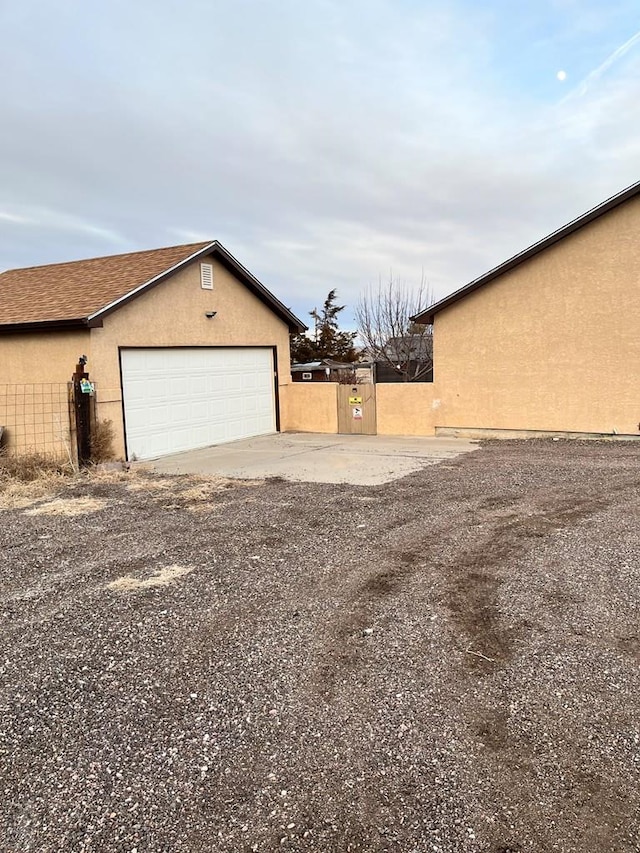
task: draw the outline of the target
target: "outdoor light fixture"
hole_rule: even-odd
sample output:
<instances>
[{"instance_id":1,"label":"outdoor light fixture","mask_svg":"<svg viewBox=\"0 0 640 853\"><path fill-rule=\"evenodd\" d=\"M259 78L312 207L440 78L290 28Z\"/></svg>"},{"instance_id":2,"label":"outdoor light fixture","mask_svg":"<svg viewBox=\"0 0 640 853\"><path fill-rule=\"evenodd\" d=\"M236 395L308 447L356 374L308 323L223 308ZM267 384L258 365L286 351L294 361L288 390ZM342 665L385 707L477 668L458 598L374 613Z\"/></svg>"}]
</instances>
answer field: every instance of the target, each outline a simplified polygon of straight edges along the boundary
<instances>
[{"instance_id":1,"label":"outdoor light fixture","mask_svg":"<svg viewBox=\"0 0 640 853\"><path fill-rule=\"evenodd\" d=\"M216 316L217 312L215 311L207 311L206 313L205 311L205 316L210 319L214 318Z\"/></svg>"}]
</instances>

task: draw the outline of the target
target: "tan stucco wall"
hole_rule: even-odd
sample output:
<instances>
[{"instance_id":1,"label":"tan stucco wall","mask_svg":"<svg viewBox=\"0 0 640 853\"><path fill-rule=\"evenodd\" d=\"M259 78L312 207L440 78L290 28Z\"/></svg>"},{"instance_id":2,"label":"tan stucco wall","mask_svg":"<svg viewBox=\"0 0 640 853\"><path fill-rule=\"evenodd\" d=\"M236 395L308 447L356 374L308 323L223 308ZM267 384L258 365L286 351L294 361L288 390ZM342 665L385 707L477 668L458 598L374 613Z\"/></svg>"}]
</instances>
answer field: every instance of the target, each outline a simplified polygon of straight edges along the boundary
<instances>
[{"instance_id":1,"label":"tan stucco wall","mask_svg":"<svg viewBox=\"0 0 640 853\"><path fill-rule=\"evenodd\" d=\"M436 415L436 427L511 429L639 434L640 414L640 200L634 198L436 315L434 330L434 394L439 403Z\"/></svg>"},{"instance_id":2,"label":"tan stucco wall","mask_svg":"<svg viewBox=\"0 0 640 853\"><path fill-rule=\"evenodd\" d=\"M280 388L281 431L292 431L327 433L336 434L338 430L337 383L299 383L295 382Z\"/></svg>"},{"instance_id":3,"label":"tan stucco wall","mask_svg":"<svg viewBox=\"0 0 640 853\"><path fill-rule=\"evenodd\" d=\"M8 450L23 453L36 451L67 459L73 452L70 429L70 417L67 387L79 357L84 354L88 355L89 332L80 330L76 332L53 332L0 335L0 426L5 427L1 445Z\"/></svg>"},{"instance_id":4,"label":"tan stucco wall","mask_svg":"<svg viewBox=\"0 0 640 853\"><path fill-rule=\"evenodd\" d=\"M83 354L89 356L90 336L88 329L75 331L43 332L5 335L0 334L0 384L43 383L56 383L70 381L78 359Z\"/></svg>"},{"instance_id":5,"label":"tan stucco wall","mask_svg":"<svg viewBox=\"0 0 640 853\"><path fill-rule=\"evenodd\" d=\"M377 431L380 435L431 436L435 433L434 389L432 383L381 383L376 385Z\"/></svg>"},{"instance_id":6,"label":"tan stucco wall","mask_svg":"<svg viewBox=\"0 0 640 853\"><path fill-rule=\"evenodd\" d=\"M429 436L435 434L434 390L431 383L402 383L396 384L379 384L375 386L377 421L377 433L382 435ZM338 412L337 393L339 386L335 383L293 383L281 392L282 430L287 431L338 433Z\"/></svg>"},{"instance_id":7,"label":"tan stucco wall","mask_svg":"<svg viewBox=\"0 0 640 853\"><path fill-rule=\"evenodd\" d=\"M91 329L91 357L88 367L97 387L97 418L112 420L116 431L116 451L118 455L124 454L124 442L118 346L277 346L279 386L290 383L289 334L287 325L281 320L217 261L208 258L203 260L214 264L214 291L202 289L200 283L200 260L155 287L105 318L103 328ZM205 311L216 311L217 315L212 319L205 317Z\"/></svg>"}]
</instances>

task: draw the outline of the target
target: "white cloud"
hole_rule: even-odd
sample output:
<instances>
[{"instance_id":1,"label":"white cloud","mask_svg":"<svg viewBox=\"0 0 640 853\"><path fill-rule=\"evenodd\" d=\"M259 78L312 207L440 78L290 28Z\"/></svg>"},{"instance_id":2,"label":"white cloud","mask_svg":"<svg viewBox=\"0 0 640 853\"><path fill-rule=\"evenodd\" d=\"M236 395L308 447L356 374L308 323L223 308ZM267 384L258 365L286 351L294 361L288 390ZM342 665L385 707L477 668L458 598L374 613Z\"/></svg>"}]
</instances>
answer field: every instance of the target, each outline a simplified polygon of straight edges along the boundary
<instances>
[{"instance_id":1,"label":"white cloud","mask_svg":"<svg viewBox=\"0 0 640 853\"><path fill-rule=\"evenodd\" d=\"M1 95L3 126L12 129L0 141L0 267L61 260L101 253L217 238L285 302L303 315L337 285L340 300L352 306L362 288L390 272L417 283L422 273L441 297L638 178L638 53L635 40L619 36L635 18L628 0L612 0L605 11L597 0L544 0L528 9L498 0L488 3L394 0L316 0L255 4L247 0L123 2L89 5L73 0L52 6L41 0L30 0L28 14L21 6L0 11L6 47L0 56L0 78L15 81ZM584 96L559 99L566 90L552 76L559 67L588 82ZM43 24L34 30L31 21L37 12ZM610 59L600 61L604 44Z\"/></svg>"},{"instance_id":2,"label":"white cloud","mask_svg":"<svg viewBox=\"0 0 640 853\"><path fill-rule=\"evenodd\" d=\"M606 72L622 59L626 54L634 48L640 45L640 30L630 38L611 52L609 56L583 78L575 89L566 96L567 99L577 96L580 97L586 95L592 85L598 81L602 76Z\"/></svg>"},{"instance_id":3,"label":"white cloud","mask_svg":"<svg viewBox=\"0 0 640 853\"><path fill-rule=\"evenodd\" d=\"M15 225L32 225L37 224L32 220L24 216L4 211L0 211L0 221Z\"/></svg>"},{"instance_id":4,"label":"white cloud","mask_svg":"<svg viewBox=\"0 0 640 853\"><path fill-rule=\"evenodd\" d=\"M4 211L0 211L0 220L10 224L51 231L68 232L72 234L89 235L116 246L126 245L127 242L124 237L113 230L58 210L53 210L42 208L27 208L27 214Z\"/></svg>"}]
</instances>

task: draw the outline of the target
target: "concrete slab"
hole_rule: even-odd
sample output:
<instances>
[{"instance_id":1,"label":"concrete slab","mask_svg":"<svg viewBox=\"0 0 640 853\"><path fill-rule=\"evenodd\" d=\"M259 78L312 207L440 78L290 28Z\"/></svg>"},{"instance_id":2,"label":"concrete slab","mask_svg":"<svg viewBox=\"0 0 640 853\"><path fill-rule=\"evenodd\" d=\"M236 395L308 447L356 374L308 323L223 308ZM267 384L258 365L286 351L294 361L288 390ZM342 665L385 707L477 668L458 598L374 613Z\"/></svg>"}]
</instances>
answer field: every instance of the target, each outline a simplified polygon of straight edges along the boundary
<instances>
[{"instance_id":1,"label":"concrete slab","mask_svg":"<svg viewBox=\"0 0 640 853\"><path fill-rule=\"evenodd\" d=\"M402 477L426 467L477 449L478 442L459 438L331 435L300 433L280 433L206 448L163 457L149 463L157 473L174 474L181 473L222 476L243 479L258 479L278 477L294 481L328 483L345 483L362 486L383 484Z\"/></svg>"}]
</instances>

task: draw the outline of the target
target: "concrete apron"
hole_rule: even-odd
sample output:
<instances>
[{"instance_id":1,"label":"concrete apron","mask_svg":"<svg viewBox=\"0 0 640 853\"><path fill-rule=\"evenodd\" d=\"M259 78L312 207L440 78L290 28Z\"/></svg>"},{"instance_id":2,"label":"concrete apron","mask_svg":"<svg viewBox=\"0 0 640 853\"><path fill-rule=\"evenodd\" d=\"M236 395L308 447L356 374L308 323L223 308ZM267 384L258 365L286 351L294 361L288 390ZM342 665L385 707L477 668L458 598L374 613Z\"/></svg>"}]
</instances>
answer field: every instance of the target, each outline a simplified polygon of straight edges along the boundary
<instances>
[{"instance_id":1,"label":"concrete apron","mask_svg":"<svg viewBox=\"0 0 640 853\"><path fill-rule=\"evenodd\" d=\"M259 479L278 477L293 481L325 483L343 483L366 486L387 483L431 465L455 458L459 455L477 449L479 442L460 438L333 435L298 433L282 433L249 439L167 456L147 463L158 473L212 475L243 479Z\"/></svg>"}]
</instances>

